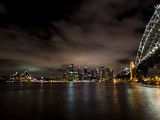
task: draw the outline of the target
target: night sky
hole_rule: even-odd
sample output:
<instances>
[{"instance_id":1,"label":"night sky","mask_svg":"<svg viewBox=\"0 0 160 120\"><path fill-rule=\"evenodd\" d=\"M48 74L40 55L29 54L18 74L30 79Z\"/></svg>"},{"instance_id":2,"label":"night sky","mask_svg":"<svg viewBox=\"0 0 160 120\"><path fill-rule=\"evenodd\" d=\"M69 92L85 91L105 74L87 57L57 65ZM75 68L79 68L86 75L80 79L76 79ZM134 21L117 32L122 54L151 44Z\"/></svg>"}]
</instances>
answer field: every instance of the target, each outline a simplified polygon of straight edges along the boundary
<instances>
[{"instance_id":1,"label":"night sky","mask_svg":"<svg viewBox=\"0 0 160 120\"><path fill-rule=\"evenodd\" d=\"M130 60L135 60L137 51L146 25L154 12L154 6L158 4L158 0L86 0L51 0L45 0L41 1L35 0L31 1L27 0L0 0L0 38L1 42L0 47L0 75L13 73L17 71L22 72L26 70L37 75L51 75L58 71L59 72L64 70L68 65L72 63L76 66L80 66L82 67L87 66L90 68L97 68L103 66L113 68L115 74L119 72L126 67L129 67Z\"/></svg>"}]
</instances>

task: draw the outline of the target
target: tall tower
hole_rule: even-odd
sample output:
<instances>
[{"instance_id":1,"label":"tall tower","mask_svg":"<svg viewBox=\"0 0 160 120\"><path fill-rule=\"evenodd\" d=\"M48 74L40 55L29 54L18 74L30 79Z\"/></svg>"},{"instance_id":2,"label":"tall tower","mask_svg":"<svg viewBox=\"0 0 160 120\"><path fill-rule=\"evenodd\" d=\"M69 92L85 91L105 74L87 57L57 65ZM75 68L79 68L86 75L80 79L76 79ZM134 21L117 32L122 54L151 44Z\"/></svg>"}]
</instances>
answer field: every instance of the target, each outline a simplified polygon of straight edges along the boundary
<instances>
[{"instance_id":1,"label":"tall tower","mask_svg":"<svg viewBox=\"0 0 160 120\"><path fill-rule=\"evenodd\" d=\"M82 80L83 75L82 72L81 68L79 66L78 71L78 79L81 80Z\"/></svg>"},{"instance_id":2,"label":"tall tower","mask_svg":"<svg viewBox=\"0 0 160 120\"><path fill-rule=\"evenodd\" d=\"M91 69L91 80L94 79L95 79L95 70L93 69Z\"/></svg>"},{"instance_id":3,"label":"tall tower","mask_svg":"<svg viewBox=\"0 0 160 120\"><path fill-rule=\"evenodd\" d=\"M84 71L82 72L84 72L83 79L86 80L88 79L88 72L87 67L84 67Z\"/></svg>"},{"instance_id":4,"label":"tall tower","mask_svg":"<svg viewBox=\"0 0 160 120\"><path fill-rule=\"evenodd\" d=\"M101 80L104 80L105 78L105 68L103 67L101 67L101 72L100 70L101 74L100 72L101 77Z\"/></svg>"},{"instance_id":5,"label":"tall tower","mask_svg":"<svg viewBox=\"0 0 160 120\"><path fill-rule=\"evenodd\" d=\"M70 64L69 69L70 72L73 72L74 70L74 64Z\"/></svg>"},{"instance_id":6,"label":"tall tower","mask_svg":"<svg viewBox=\"0 0 160 120\"><path fill-rule=\"evenodd\" d=\"M73 81L74 77L74 64L70 64L69 69L69 77L68 75L69 79L67 80L72 81Z\"/></svg>"},{"instance_id":7,"label":"tall tower","mask_svg":"<svg viewBox=\"0 0 160 120\"><path fill-rule=\"evenodd\" d=\"M98 82L100 79L100 73L98 67L96 70L96 78Z\"/></svg>"},{"instance_id":8,"label":"tall tower","mask_svg":"<svg viewBox=\"0 0 160 120\"><path fill-rule=\"evenodd\" d=\"M106 75L106 80L111 80L113 77L113 69L109 68L106 68L106 72L105 77Z\"/></svg>"},{"instance_id":9,"label":"tall tower","mask_svg":"<svg viewBox=\"0 0 160 120\"><path fill-rule=\"evenodd\" d=\"M134 61L130 61L130 80L133 80L134 75L133 71L134 65Z\"/></svg>"}]
</instances>

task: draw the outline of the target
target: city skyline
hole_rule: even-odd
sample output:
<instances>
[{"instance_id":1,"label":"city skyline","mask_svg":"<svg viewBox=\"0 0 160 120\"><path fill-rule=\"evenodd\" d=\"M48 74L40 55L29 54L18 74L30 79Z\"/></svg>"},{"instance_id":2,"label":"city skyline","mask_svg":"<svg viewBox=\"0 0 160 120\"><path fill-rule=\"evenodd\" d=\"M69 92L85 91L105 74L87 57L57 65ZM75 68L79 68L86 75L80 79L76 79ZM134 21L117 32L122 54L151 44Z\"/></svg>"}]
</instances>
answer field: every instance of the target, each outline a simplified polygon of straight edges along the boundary
<instances>
[{"instance_id":1,"label":"city skyline","mask_svg":"<svg viewBox=\"0 0 160 120\"><path fill-rule=\"evenodd\" d=\"M63 72L67 65L71 63L76 64L79 66L97 67L106 66L113 69L116 74L126 67L129 67L129 62L136 59L136 54L147 22L148 22L154 11L154 6L158 4L158 2L149 0L143 1L134 0L130 1L124 0L115 1L111 0L105 0L79 1L73 2L73 0L68 0L68 2L60 0L60 2L56 1L52 4L49 2L37 3L25 1L18 3L7 0L0 3L0 16L1 20L0 31L0 38L3 42L0 46L1 49L0 54L0 70L1 74L6 73L12 73L15 71L22 71L26 70L38 74L42 74L46 72L50 74L57 72ZM123 7L124 3L128 6Z\"/></svg>"},{"instance_id":2,"label":"city skyline","mask_svg":"<svg viewBox=\"0 0 160 120\"><path fill-rule=\"evenodd\" d=\"M23 73L15 72L15 73L5 77L2 77L1 80L6 80L8 82L41 82L46 81L50 82L55 81L67 82L71 81L76 82L81 82L85 81L92 82L102 82L109 81L111 82L114 77L113 74L113 69L105 67L95 68L91 68L85 67L83 68L79 66L77 69L74 64L70 64L64 71L65 72L58 75L59 74L53 74L50 76L35 76L34 74L32 75L28 72L30 71L24 71Z\"/></svg>"},{"instance_id":3,"label":"city skyline","mask_svg":"<svg viewBox=\"0 0 160 120\"><path fill-rule=\"evenodd\" d=\"M102 67L103 68L110 69L114 70L111 68L109 68L106 66L97 67L93 68L95 67L90 67L86 66L84 67L72 64L70 64L67 66L65 67L67 68L61 69L58 71L58 69L56 73L55 70L53 73L52 70L47 70L49 71L48 74L46 73L37 74L31 71L28 71L33 77L55 77L56 76L60 78L64 76L64 75L70 67L72 65L73 65L73 67L71 71L74 72L79 72L79 70L83 73L84 73L84 69L87 68L88 72L92 73L91 72L93 69L95 71L96 70L100 71ZM6 77L9 76L7 77L12 76L16 74L19 74L27 72L27 71L28 70L21 71L23 70L19 71L16 71L10 72L10 75L8 71L5 75Z\"/></svg>"}]
</instances>

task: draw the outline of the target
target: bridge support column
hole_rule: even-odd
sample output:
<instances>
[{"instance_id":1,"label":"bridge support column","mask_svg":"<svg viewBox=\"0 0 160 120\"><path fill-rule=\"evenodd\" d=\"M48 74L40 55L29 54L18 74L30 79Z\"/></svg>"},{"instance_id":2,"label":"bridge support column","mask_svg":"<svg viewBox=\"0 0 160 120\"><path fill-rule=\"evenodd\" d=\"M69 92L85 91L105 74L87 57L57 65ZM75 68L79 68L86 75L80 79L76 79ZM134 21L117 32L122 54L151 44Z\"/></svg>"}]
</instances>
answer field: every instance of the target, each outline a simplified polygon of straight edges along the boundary
<instances>
[{"instance_id":1,"label":"bridge support column","mask_svg":"<svg viewBox=\"0 0 160 120\"><path fill-rule=\"evenodd\" d=\"M131 81L135 81L136 79L135 71L133 70L134 66L134 61L131 61L130 64L130 79Z\"/></svg>"}]
</instances>

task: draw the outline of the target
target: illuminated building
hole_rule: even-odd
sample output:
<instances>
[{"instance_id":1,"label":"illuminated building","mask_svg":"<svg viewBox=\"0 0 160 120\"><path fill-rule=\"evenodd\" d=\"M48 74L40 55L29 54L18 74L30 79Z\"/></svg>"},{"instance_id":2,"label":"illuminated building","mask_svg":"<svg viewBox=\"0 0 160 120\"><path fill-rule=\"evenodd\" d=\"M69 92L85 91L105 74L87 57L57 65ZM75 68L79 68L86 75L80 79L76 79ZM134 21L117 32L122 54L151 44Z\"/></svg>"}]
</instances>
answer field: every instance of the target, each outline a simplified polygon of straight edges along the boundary
<instances>
[{"instance_id":1,"label":"illuminated building","mask_svg":"<svg viewBox=\"0 0 160 120\"><path fill-rule=\"evenodd\" d=\"M91 69L91 80L94 79L95 79L95 70L93 69Z\"/></svg>"},{"instance_id":2,"label":"illuminated building","mask_svg":"<svg viewBox=\"0 0 160 120\"><path fill-rule=\"evenodd\" d=\"M31 76L26 70L24 73L20 75L17 71L15 74L14 74L10 76L10 80L12 80L16 82L23 81L30 81L31 80Z\"/></svg>"},{"instance_id":3,"label":"illuminated building","mask_svg":"<svg viewBox=\"0 0 160 120\"><path fill-rule=\"evenodd\" d=\"M63 76L63 80L66 81L68 81L69 77L69 66L68 68L67 66L66 71Z\"/></svg>"},{"instance_id":4,"label":"illuminated building","mask_svg":"<svg viewBox=\"0 0 160 120\"><path fill-rule=\"evenodd\" d=\"M69 70L68 73L69 71L68 75L69 73L68 78L69 81L73 81L74 79L74 64L72 64L69 66Z\"/></svg>"},{"instance_id":5,"label":"illuminated building","mask_svg":"<svg viewBox=\"0 0 160 120\"><path fill-rule=\"evenodd\" d=\"M26 71L22 74L21 75L19 78L21 81L27 81L31 80L31 78L30 74Z\"/></svg>"},{"instance_id":6,"label":"illuminated building","mask_svg":"<svg viewBox=\"0 0 160 120\"><path fill-rule=\"evenodd\" d=\"M10 76L10 80L12 80L16 82L20 80L20 78L19 80L20 75L17 71L16 73Z\"/></svg>"},{"instance_id":7,"label":"illuminated building","mask_svg":"<svg viewBox=\"0 0 160 120\"><path fill-rule=\"evenodd\" d=\"M83 80L87 80L88 78L88 72L87 67L84 67L83 78Z\"/></svg>"},{"instance_id":8,"label":"illuminated building","mask_svg":"<svg viewBox=\"0 0 160 120\"><path fill-rule=\"evenodd\" d=\"M100 74L99 69L96 69L96 74L95 78L98 80L100 80Z\"/></svg>"},{"instance_id":9,"label":"illuminated building","mask_svg":"<svg viewBox=\"0 0 160 120\"><path fill-rule=\"evenodd\" d=\"M87 67L84 67L82 71L81 67L78 67L77 71L74 70L74 64L70 64L67 68L65 74L64 72L63 80L67 81L71 81L86 80L91 80L100 81L111 80L113 77L113 70L109 68L101 67L100 69L96 69L92 68L90 71Z\"/></svg>"},{"instance_id":10,"label":"illuminated building","mask_svg":"<svg viewBox=\"0 0 160 120\"><path fill-rule=\"evenodd\" d=\"M106 68L106 80L111 80L113 77L113 70L109 68Z\"/></svg>"},{"instance_id":11,"label":"illuminated building","mask_svg":"<svg viewBox=\"0 0 160 120\"><path fill-rule=\"evenodd\" d=\"M86 76L88 72L87 67L84 67L84 73Z\"/></svg>"},{"instance_id":12,"label":"illuminated building","mask_svg":"<svg viewBox=\"0 0 160 120\"><path fill-rule=\"evenodd\" d=\"M74 64L70 64L67 68L66 71L63 76L63 80L68 81L73 81L74 79Z\"/></svg>"},{"instance_id":13,"label":"illuminated building","mask_svg":"<svg viewBox=\"0 0 160 120\"><path fill-rule=\"evenodd\" d=\"M69 72L74 72L74 64L71 64L69 67Z\"/></svg>"},{"instance_id":14,"label":"illuminated building","mask_svg":"<svg viewBox=\"0 0 160 120\"><path fill-rule=\"evenodd\" d=\"M100 76L101 80L105 80L105 68L103 67L101 67Z\"/></svg>"},{"instance_id":15,"label":"illuminated building","mask_svg":"<svg viewBox=\"0 0 160 120\"><path fill-rule=\"evenodd\" d=\"M74 71L74 79L75 81L79 80L78 72L76 71Z\"/></svg>"},{"instance_id":16,"label":"illuminated building","mask_svg":"<svg viewBox=\"0 0 160 120\"><path fill-rule=\"evenodd\" d=\"M68 75L66 71L63 76L63 80L66 81L68 80Z\"/></svg>"},{"instance_id":17,"label":"illuminated building","mask_svg":"<svg viewBox=\"0 0 160 120\"><path fill-rule=\"evenodd\" d=\"M80 67L78 67L78 79L81 80L82 80L83 76L83 75L82 71Z\"/></svg>"},{"instance_id":18,"label":"illuminated building","mask_svg":"<svg viewBox=\"0 0 160 120\"><path fill-rule=\"evenodd\" d=\"M110 77L113 78L113 69L110 69Z\"/></svg>"},{"instance_id":19,"label":"illuminated building","mask_svg":"<svg viewBox=\"0 0 160 120\"><path fill-rule=\"evenodd\" d=\"M91 80L91 72L88 72L87 76L87 80Z\"/></svg>"}]
</instances>

